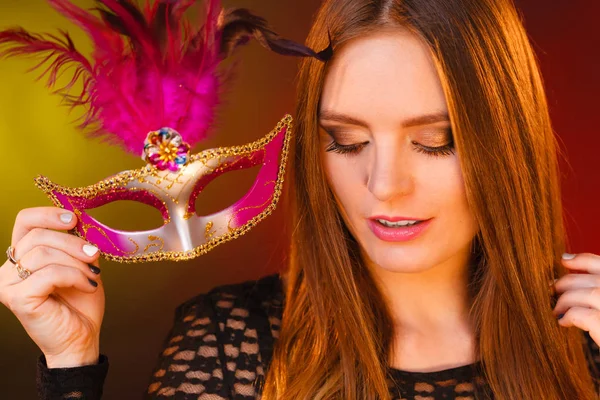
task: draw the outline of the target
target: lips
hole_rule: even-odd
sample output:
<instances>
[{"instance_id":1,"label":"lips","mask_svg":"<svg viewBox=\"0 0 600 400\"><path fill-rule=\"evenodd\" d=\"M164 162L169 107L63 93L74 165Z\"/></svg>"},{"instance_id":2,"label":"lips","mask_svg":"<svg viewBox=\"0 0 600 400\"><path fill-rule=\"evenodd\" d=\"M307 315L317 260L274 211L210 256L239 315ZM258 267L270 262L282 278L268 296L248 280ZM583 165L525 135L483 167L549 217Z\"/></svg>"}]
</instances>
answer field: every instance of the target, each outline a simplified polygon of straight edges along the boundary
<instances>
[{"instance_id":1,"label":"lips","mask_svg":"<svg viewBox=\"0 0 600 400\"><path fill-rule=\"evenodd\" d=\"M368 219L368 225L375 236L384 241L389 242L403 242L415 239L423 233L431 223L431 219L423 220L418 223L411 226L387 227L373 219ZM409 218L402 217L400 220Z\"/></svg>"}]
</instances>

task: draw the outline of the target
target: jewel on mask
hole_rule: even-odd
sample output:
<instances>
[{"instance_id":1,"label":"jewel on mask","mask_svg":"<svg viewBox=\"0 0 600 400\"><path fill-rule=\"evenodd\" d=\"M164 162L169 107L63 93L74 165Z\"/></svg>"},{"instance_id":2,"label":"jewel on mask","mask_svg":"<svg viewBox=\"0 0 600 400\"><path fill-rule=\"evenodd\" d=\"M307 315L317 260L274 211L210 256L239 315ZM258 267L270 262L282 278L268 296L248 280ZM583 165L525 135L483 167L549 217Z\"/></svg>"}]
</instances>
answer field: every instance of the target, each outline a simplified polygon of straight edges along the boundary
<instances>
[{"instance_id":1,"label":"jewel on mask","mask_svg":"<svg viewBox=\"0 0 600 400\"><path fill-rule=\"evenodd\" d=\"M183 141L181 136L176 130L166 127L164 127L159 130L149 132L144 142L144 151L142 155L142 159L162 171L167 170L177 172L181 167L186 165L189 159L190 148L189 144Z\"/></svg>"}]
</instances>

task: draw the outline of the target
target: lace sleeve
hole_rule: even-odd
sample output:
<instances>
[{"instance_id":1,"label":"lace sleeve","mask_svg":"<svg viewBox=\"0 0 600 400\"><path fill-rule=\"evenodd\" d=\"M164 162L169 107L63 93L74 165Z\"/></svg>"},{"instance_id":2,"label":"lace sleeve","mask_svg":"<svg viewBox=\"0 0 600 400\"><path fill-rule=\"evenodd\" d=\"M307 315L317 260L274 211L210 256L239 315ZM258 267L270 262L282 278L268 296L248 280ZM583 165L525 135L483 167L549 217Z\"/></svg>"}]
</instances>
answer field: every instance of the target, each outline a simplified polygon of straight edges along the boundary
<instances>
[{"instance_id":1,"label":"lace sleeve","mask_svg":"<svg viewBox=\"0 0 600 400\"><path fill-rule=\"evenodd\" d=\"M175 322L165 342L147 390L147 398L172 398L177 395L181 398L186 395L212 394L211 400L224 399L228 398L224 391L223 378L224 353L219 337L219 330L213 306L206 295L201 295L177 307L175 314Z\"/></svg>"},{"instance_id":2,"label":"lace sleeve","mask_svg":"<svg viewBox=\"0 0 600 400\"><path fill-rule=\"evenodd\" d=\"M176 310L175 323L164 345L147 391L146 398L157 399L190 399L225 400L229 399L248 400L257 398L270 360L273 343L279 329L281 309L281 291L275 275L258 280L218 287L183 304Z\"/></svg>"},{"instance_id":3,"label":"lace sleeve","mask_svg":"<svg viewBox=\"0 0 600 400\"><path fill-rule=\"evenodd\" d=\"M101 399L103 391L103 386L108 370L108 358L104 355L100 353L98 364L77 367L65 368L48 368L43 354L38 359L36 373L36 384L38 399L43 400L73 400L77 399L96 400Z\"/></svg>"}]
</instances>

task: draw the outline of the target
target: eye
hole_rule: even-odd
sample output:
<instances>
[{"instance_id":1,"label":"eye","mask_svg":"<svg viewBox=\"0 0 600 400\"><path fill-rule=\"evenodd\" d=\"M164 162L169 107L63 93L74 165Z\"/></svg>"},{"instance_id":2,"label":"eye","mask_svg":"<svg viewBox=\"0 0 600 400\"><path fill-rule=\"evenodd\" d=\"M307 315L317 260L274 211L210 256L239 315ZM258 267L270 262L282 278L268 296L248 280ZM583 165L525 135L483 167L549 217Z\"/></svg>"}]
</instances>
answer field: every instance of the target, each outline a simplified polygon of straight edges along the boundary
<instances>
[{"instance_id":1,"label":"eye","mask_svg":"<svg viewBox=\"0 0 600 400\"><path fill-rule=\"evenodd\" d=\"M418 152L423 153L429 156L437 157L444 156L448 156L454 154L454 143L452 142L443 146L435 147L430 147L421 145L417 143L413 142L415 146L415 150Z\"/></svg>"},{"instance_id":2,"label":"eye","mask_svg":"<svg viewBox=\"0 0 600 400\"><path fill-rule=\"evenodd\" d=\"M332 152L349 155L352 154L357 154L365 145L370 142L365 142L356 144L348 145L342 145L338 143L334 140L332 140L325 150L327 152Z\"/></svg>"}]
</instances>

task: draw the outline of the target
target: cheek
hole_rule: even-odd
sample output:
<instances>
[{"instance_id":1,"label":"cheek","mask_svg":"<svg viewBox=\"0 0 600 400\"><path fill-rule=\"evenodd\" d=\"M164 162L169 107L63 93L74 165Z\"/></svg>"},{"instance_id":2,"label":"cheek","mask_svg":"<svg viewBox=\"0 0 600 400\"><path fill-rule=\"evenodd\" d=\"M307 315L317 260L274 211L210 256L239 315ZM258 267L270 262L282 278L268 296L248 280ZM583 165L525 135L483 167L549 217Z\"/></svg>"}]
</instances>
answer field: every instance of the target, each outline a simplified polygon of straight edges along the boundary
<instances>
[{"instance_id":1,"label":"cheek","mask_svg":"<svg viewBox=\"0 0 600 400\"><path fill-rule=\"evenodd\" d=\"M460 167L458 159L454 157L448 164L445 163L441 164L439 169L431 169L432 176L428 180L430 186L429 191L435 193L434 197L438 202L440 215L447 219L447 221L451 221L465 227L472 227L474 219L470 210L466 195L463 176Z\"/></svg>"},{"instance_id":2,"label":"cheek","mask_svg":"<svg viewBox=\"0 0 600 400\"><path fill-rule=\"evenodd\" d=\"M342 155L336 154L325 153L322 159L324 170L326 174L329 186L333 192L338 202L346 210L356 210L355 205L359 196L363 189L361 187L361 175L358 169L357 163L350 158Z\"/></svg>"}]
</instances>

